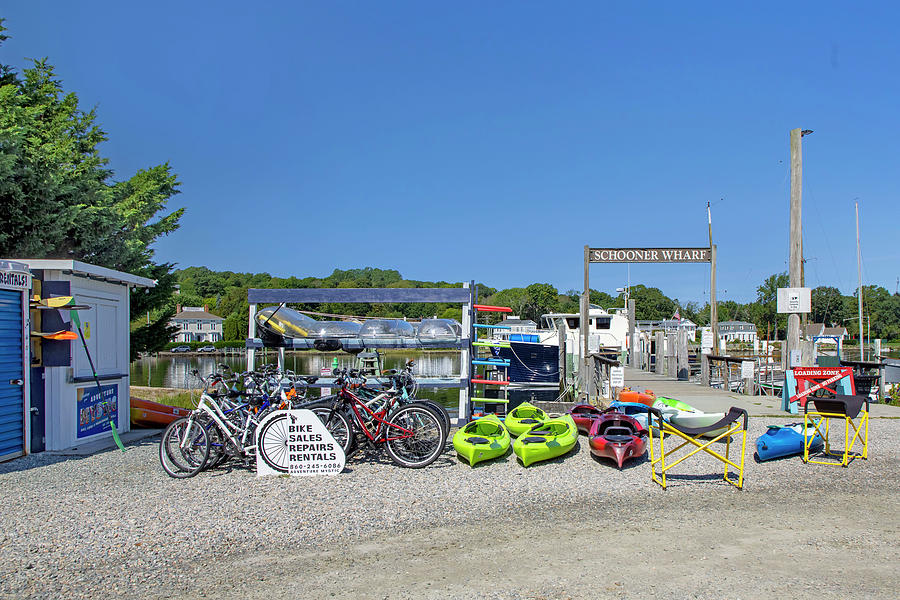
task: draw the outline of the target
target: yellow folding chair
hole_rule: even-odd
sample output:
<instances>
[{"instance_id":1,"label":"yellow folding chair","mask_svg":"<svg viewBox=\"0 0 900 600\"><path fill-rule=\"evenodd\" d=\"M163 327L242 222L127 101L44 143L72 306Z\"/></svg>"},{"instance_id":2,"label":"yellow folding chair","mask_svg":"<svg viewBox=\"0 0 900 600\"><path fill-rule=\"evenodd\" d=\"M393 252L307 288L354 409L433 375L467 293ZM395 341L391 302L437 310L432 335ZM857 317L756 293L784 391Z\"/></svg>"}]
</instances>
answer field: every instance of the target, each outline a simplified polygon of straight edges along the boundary
<instances>
[{"instance_id":1,"label":"yellow folding chair","mask_svg":"<svg viewBox=\"0 0 900 600\"><path fill-rule=\"evenodd\" d=\"M829 398L819 397L809 397L804 406L804 436L820 435L824 441L824 446L820 453L824 457L840 458L840 461L828 460L815 460L811 458L808 445L804 446L803 462L846 467L856 458L867 459L868 442L869 402L868 396L852 395L837 395ZM831 419L844 419L844 450L832 451L830 441L830 423ZM851 451L858 440L862 445L862 452ZM810 404L815 408L810 411ZM851 428L854 432L851 439Z\"/></svg>"},{"instance_id":2,"label":"yellow folding chair","mask_svg":"<svg viewBox=\"0 0 900 600\"><path fill-rule=\"evenodd\" d=\"M666 475L670 469L690 457L702 451L725 463L724 481L742 490L744 470L744 459L749 416L746 410L732 406L722 419L710 426L697 428L679 427L665 420L661 411L651 408L651 415L649 419L651 468L651 479L666 489ZM731 437L741 433L740 458L738 463L730 458ZM671 463L665 463L668 457L682 448L689 445L695 446L690 452ZM665 435L673 435L685 441L667 451L665 447ZM724 456L710 446L723 438L727 444ZM701 436L720 429L724 430L707 440L699 440ZM729 467L734 468L738 476L736 481L729 477ZM659 434L659 453L656 452L654 430ZM652 421L655 414L656 424Z\"/></svg>"}]
</instances>

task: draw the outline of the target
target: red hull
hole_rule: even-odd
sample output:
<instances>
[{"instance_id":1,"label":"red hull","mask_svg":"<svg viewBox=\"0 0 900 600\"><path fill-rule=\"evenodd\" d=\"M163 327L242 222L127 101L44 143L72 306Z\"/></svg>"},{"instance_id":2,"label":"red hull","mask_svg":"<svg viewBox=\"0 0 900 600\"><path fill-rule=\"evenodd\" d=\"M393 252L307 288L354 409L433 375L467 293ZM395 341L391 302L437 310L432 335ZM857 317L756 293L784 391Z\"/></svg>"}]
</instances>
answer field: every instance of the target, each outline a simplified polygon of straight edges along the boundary
<instances>
[{"instance_id":1,"label":"red hull","mask_svg":"<svg viewBox=\"0 0 900 600\"><path fill-rule=\"evenodd\" d=\"M589 433L589 440L590 452L595 456L612 459L621 469L625 461L642 456L646 450L647 431L633 418L617 412L610 412L602 415L595 420Z\"/></svg>"},{"instance_id":2,"label":"red hull","mask_svg":"<svg viewBox=\"0 0 900 600\"><path fill-rule=\"evenodd\" d=\"M192 411L188 409L176 407L137 398L131 396L131 403L130 418L133 425L138 427L153 428L163 428L179 418L189 416Z\"/></svg>"},{"instance_id":3,"label":"red hull","mask_svg":"<svg viewBox=\"0 0 900 600\"><path fill-rule=\"evenodd\" d=\"M580 404L571 408L568 413L573 419L578 429L579 433L588 434L594 422L603 414L602 410L592 405Z\"/></svg>"}]
</instances>

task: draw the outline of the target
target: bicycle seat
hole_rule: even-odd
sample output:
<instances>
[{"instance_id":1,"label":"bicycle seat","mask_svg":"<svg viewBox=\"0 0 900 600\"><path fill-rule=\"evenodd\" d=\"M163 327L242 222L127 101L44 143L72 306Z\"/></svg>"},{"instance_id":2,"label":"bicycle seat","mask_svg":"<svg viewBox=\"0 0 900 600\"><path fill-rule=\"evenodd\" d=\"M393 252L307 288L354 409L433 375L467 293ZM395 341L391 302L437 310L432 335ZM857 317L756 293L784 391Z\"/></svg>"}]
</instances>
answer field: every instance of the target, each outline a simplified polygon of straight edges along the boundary
<instances>
[{"instance_id":1,"label":"bicycle seat","mask_svg":"<svg viewBox=\"0 0 900 600\"><path fill-rule=\"evenodd\" d=\"M302 380L306 382L308 384L312 384L314 383L318 380L318 376L307 376L302 378Z\"/></svg>"}]
</instances>

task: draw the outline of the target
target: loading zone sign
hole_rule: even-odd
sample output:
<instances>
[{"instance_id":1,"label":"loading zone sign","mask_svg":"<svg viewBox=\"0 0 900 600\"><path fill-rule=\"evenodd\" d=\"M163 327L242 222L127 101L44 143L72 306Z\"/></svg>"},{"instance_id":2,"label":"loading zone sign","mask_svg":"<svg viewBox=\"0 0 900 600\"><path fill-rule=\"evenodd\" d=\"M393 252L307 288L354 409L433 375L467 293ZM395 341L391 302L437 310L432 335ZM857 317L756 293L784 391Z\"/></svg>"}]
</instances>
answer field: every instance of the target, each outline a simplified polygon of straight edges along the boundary
<instances>
[{"instance_id":1,"label":"loading zone sign","mask_svg":"<svg viewBox=\"0 0 900 600\"><path fill-rule=\"evenodd\" d=\"M264 418L257 428L257 442L256 463L258 476L271 475L311 476L318 475L333 475L341 472L345 464L345 456L342 448L315 413L307 409L275 411Z\"/></svg>"}]
</instances>

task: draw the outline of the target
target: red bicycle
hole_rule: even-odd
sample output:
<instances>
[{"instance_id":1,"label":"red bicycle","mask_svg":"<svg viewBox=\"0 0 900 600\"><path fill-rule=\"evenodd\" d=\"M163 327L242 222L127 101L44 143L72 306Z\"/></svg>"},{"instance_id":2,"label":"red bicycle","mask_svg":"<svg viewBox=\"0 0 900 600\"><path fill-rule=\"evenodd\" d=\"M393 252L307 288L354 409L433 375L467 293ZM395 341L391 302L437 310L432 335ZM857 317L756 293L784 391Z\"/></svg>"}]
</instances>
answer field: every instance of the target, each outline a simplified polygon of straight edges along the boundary
<instances>
[{"instance_id":1,"label":"red bicycle","mask_svg":"<svg viewBox=\"0 0 900 600\"><path fill-rule=\"evenodd\" d=\"M343 448L348 458L357 450L359 440L372 446L382 444L390 457L398 465L409 468L422 468L432 463L441 453L446 446L447 434L443 426L443 418L432 408L426 404L416 401L405 403L401 402L402 391L394 386L379 393L371 398L362 398L351 390L358 385L352 381L358 377L357 371L334 370L335 383L341 386L339 392L333 396L304 406L314 411Z\"/></svg>"}]
</instances>

